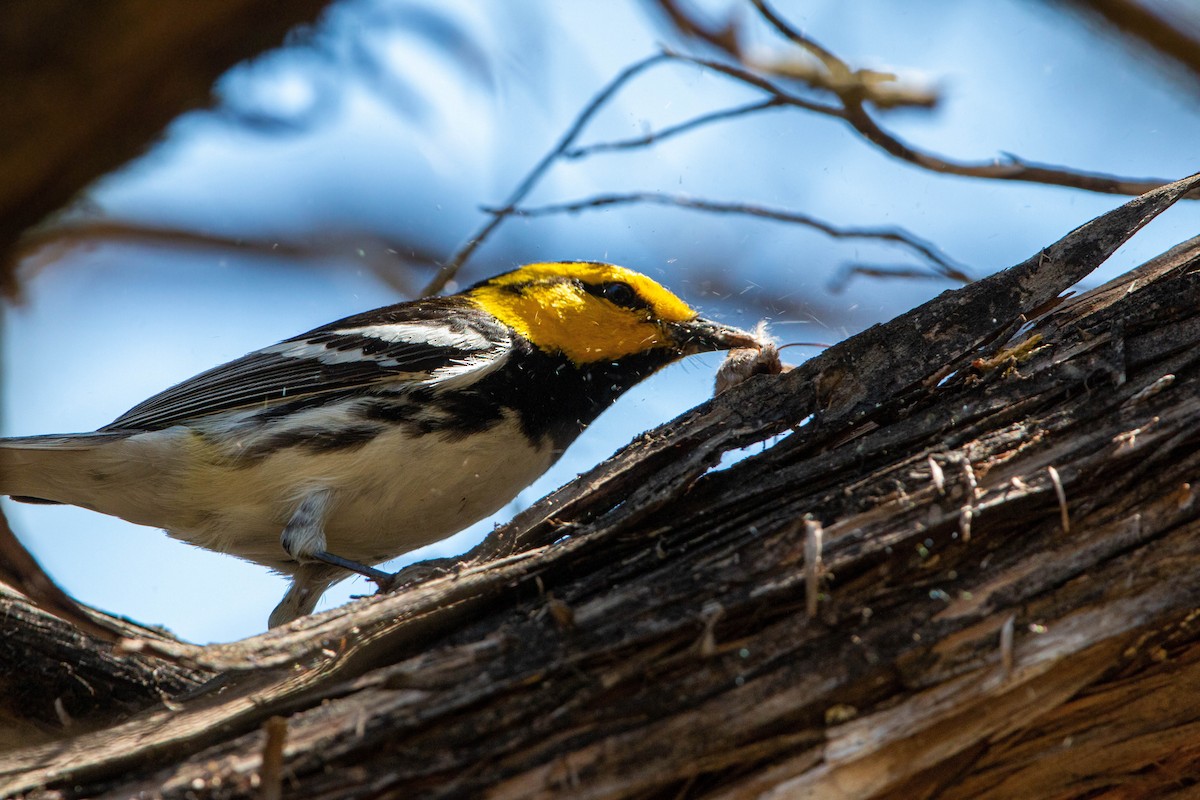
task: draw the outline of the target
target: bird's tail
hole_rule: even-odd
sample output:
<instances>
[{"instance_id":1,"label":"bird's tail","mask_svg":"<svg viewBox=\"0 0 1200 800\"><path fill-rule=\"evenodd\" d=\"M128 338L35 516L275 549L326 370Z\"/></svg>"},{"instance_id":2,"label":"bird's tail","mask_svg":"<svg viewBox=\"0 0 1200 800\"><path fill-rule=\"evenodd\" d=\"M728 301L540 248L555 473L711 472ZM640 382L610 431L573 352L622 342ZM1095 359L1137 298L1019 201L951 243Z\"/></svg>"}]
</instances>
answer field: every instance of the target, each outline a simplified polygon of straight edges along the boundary
<instances>
[{"instance_id":1,"label":"bird's tail","mask_svg":"<svg viewBox=\"0 0 1200 800\"><path fill-rule=\"evenodd\" d=\"M53 435L0 439L0 494L31 502L67 503L88 506L88 490L90 486L103 481L105 468L113 461L105 446L128 438L129 433L86 433L82 434Z\"/></svg>"}]
</instances>

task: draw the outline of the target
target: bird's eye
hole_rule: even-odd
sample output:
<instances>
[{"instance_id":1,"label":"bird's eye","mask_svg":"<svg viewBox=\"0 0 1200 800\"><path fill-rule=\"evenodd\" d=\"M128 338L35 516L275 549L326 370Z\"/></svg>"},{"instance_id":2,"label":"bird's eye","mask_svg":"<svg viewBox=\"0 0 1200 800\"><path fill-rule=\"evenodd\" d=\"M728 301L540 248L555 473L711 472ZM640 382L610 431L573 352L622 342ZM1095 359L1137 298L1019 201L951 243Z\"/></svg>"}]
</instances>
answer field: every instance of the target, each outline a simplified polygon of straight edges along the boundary
<instances>
[{"instance_id":1,"label":"bird's eye","mask_svg":"<svg viewBox=\"0 0 1200 800\"><path fill-rule=\"evenodd\" d=\"M618 306L629 307L633 305L637 296L633 289L629 284L621 282L612 282L604 284L601 290L601 295L606 299Z\"/></svg>"}]
</instances>

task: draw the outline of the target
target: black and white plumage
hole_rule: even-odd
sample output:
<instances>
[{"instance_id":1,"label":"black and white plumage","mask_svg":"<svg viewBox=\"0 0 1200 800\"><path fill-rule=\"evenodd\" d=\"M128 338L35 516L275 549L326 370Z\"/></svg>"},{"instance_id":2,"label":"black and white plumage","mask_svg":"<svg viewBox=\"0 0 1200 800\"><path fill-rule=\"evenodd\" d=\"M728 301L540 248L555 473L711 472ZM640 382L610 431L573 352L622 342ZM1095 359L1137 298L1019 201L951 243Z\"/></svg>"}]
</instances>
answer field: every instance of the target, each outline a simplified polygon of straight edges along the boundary
<instances>
[{"instance_id":1,"label":"black and white plumage","mask_svg":"<svg viewBox=\"0 0 1200 800\"><path fill-rule=\"evenodd\" d=\"M636 273L606 264L554 264L529 266L450 297L420 300L352 316L264 348L193 377L135 406L96 433L0 440L0 494L73 504L165 530L177 539L256 562L294 577L293 586L270 618L273 626L309 612L328 584L346 575L345 565L370 575L369 566L442 538L499 509L550 466L583 428L627 388L685 353L747 344L750 335L701 320L669 292Z\"/></svg>"},{"instance_id":2,"label":"black and white plumage","mask_svg":"<svg viewBox=\"0 0 1200 800\"><path fill-rule=\"evenodd\" d=\"M198 416L347 391L377 389L405 390L417 386L437 387L455 379L467 384L503 364L512 342L508 329L492 317L453 298L437 298L349 317L254 352L200 374L142 402L106 426L103 430L158 429Z\"/></svg>"}]
</instances>

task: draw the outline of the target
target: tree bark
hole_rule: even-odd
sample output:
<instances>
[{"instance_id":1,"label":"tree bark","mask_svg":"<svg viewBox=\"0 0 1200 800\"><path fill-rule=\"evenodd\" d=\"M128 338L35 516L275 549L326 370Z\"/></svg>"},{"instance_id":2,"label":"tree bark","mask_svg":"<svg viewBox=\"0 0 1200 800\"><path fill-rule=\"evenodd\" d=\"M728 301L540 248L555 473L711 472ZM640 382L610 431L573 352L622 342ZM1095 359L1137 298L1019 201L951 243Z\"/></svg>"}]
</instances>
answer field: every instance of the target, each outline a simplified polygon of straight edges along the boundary
<instances>
[{"instance_id":1,"label":"tree bark","mask_svg":"<svg viewBox=\"0 0 1200 800\"><path fill-rule=\"evenodd\" d=\"M755 377L630 445L604 464L529 509L457 563L443 564L403 587L235 644L199 647L131 629L123 646L69 645L107 659L93 678L142 689L96 693L87 727L0 754L0 795L35 798L144 797L1001 798L1182 797L1194 793L1200 772L1200 513L1194 488L1200 452L1200 239L1192 240L1101 288L1062 302L1059 297L1150 219L1200 182L1194 178L1158 189L1073 232L1031 259L851 338L785 375ZM13 709L14 675L39 674L62 660L29 632L35 621L10 598L4 636L25 636L4 654L5 708ZM53 734L58 683L32 682L21 707L45 737Z\"/></svg>"}]
</instances>

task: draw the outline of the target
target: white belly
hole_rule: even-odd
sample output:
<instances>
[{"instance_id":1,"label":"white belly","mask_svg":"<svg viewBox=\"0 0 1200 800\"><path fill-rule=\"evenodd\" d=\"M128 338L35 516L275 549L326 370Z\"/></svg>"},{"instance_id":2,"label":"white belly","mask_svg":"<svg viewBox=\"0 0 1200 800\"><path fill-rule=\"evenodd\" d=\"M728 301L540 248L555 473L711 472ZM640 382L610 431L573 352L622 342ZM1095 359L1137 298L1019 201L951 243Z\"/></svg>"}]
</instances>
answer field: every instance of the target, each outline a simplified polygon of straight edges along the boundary
<instances>
[{"instance_id":1,"label":"white belly","mask_svg":"<svg viewBox=\"0 0 1200 800\"><path fill-rule=\"evenodd\" d=\"M141 493L100 496L86 506L136 522L164 528L172 536L212 550L229 553L289 573L295 568L280 544L280 534L301 499L315 489L329 489L332 497L324 527L328 552L362 563L375 564L450 535L498 510L552 465L558 454L549 446L532 447L512 414L486 431L455 441L437 432L411 439L399 428L388 430L359 447L313 452L301 446L285 448L244 465L233 466L211 447L203 446L193 434L181 428L138 435L124 443L125 458L141 460L152 451L190 452L188 468L163 481L147 477Z\"/></svg>"}]
</instances>

